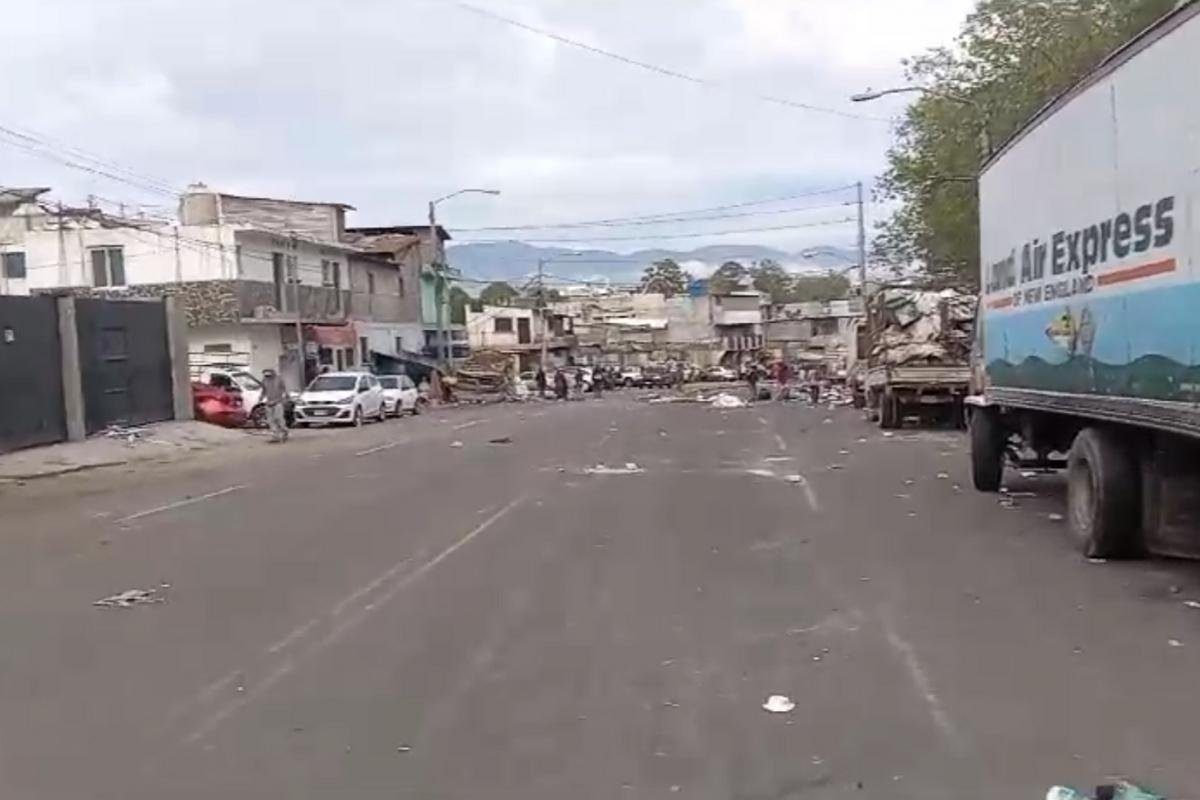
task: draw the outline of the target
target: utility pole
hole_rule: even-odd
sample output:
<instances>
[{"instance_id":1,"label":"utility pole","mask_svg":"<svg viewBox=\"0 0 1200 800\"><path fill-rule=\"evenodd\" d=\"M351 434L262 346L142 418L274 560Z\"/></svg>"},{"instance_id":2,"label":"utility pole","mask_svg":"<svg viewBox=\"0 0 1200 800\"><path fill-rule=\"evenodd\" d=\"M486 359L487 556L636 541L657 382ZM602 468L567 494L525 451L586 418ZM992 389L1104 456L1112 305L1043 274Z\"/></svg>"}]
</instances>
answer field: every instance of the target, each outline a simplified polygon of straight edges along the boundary
<instances>
[{"instance_id":1,"label":"utility pole","mask_svg":"<svg viewBox=\"0 0 1200 800\"><path fill-rule=\"evenodd\" d=\"M541 366L544 372L547 366L548 350L548 344L547 335L548 321L546 313L546 309L544 285L544 271L545 259L538 258L538 276L537 280L538 288L538 300L537 304L541 319Z\"/></svg>"},{"instance_id":2,"label":"utility pole","mask_svg":"<svg viewBox=\"0 0 1200 800\"><path fill-rule=\"evenodd\" d=\"M445 282L444 265L438 261L439 240L436 221L436 201L430 201L428 205L428 216L431 252L430 265L435 277L435 295L437 322L439 360L447 367L453 354L447 340L448 335L445 320Z\"/></svg>"},{"instance_id":3,"label":"utility pole","mask_svg":"<svg viewBox=\"0 0 1200 800\"><path fill-rule=\"evenodd\" d=\"M294 273L291 279L294 285L293 296L295 319L294 323L297 346L297 374L298 380L297 391L302 391L306 382L305 377L306 356L304 350L300 297L300 272L298 258L298 241L296 236L293 232L289 237L290 252L285 256L284 265L285 278L287 275L289 266L294 267Z\"/></svg>"},{"instance_id":4,"label":"utility pole","mask_svg":"<svg viewBox=\"0 0 1200 800\"><path fill-rule=\"evenodd\" d=\"M856 185L857 191L857 225L860 290L865 302L867 289L867 267L865 221L864 192L863 182L859 181Z\"/></svg>"}]
</instances>

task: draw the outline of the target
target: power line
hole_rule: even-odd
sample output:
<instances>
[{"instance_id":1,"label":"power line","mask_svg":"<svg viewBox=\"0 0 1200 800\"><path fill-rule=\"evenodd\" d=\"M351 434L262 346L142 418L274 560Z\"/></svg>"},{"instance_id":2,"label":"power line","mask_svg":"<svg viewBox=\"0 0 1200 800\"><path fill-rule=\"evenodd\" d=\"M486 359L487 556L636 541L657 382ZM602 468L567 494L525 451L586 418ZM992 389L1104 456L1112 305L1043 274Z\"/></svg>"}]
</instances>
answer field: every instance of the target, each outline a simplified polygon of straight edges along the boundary
<instances>
[{"instance_id":1,"label":"power line","mask_svg":"<svg viewBox=\"0 0 1200 800\"><path fill-rule=\"evenodd\" d=\"M845 218L811 223L774 226L676 234L646 234L638 236L606 236L583 238L549 238L535 239L523 238L518 241L528 243L570 243L575 242L584 243L600 241L647 241L656 240L698 238L743 233L778 231L843 224L856 221L855 218ZM486 239L465 239L459 241L465 243L496 243L513 240Z\"/></svg>"},{"instance_id":2,"label":"power line","mask_svg":"<svg viewBox=\"0 0 1200 800\"><path fill-rule=\"evenodd\" d=\"M6 126L0 126L0 130L7 134L41 146L59 150L73 157L82 159L104 168L123 174L133 179L171 192L175 194L179 193L170 182L135 170L118 162L29 128L19 128L10 124Z\"/></svg>"},{"instance_id":3,"label":"power line","mask_svg":"<svg viewBox=\"0 0 1200 800\"><path fill-rule=\"evenodd\" d=\"M455 0L452 4L465 11L548 38L562 44L580 49L667 77L673 78L709 88L733 89L720 81L699 77L657 65L572 39L557 33L516 20L459 0ZM796 109L867 121L890 122L888 118L869 116L755 92L747 92L748 96L763 101Z\"/></svg>"},{"instance_id":4,"label":"power line","mask_svg":"<svg viewBox=\"0 0 1200 800\"><path fill-rule=\"evenodd\" d=\"M489 226L474 228L447 228L450 232L459 233L560 229L572 229L594 227L620 227L643 226L683 222L704 221L797 213L807 211L852 206L856 204L852 201L766 210L747 211L703 216L682 216L682 214L699 214L704 212L679 212L681 216L663 216L655 218L635 218L626 222L608 221L601 221L515 226ZM763 203L776 201L760 201Z\"/></svg>"},{"instance_id":5,"label":"power line","mask_svg":"<svg viewBox=\"0 0 1200 800\"><path fill-rule=\"evenodd\" d=\"M48 149L49 145L38 144L30 137L25 136L0 126L0 142L61 164L65 166L122 183L142 190L173 197L178 193L125 177L111 171L81 163Z\"/></svg>"}]
</instances>

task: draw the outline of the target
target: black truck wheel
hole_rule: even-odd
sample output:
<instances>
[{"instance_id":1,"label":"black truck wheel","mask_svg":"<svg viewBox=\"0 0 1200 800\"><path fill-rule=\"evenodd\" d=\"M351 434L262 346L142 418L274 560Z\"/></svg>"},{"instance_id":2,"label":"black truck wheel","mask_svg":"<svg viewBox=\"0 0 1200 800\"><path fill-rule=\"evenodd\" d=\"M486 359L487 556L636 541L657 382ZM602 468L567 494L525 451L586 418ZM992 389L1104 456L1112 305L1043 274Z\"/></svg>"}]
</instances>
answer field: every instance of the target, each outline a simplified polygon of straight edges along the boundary
<instances>
[{"instance_id":1,"label":"black truck wheel","mask_svg":"<svg viewBox=\"0 0 1200 800\"><path fill-rule=\"evenodd\" d=\"M1141 548L1140 524L1141 518L1141 483L1136 455L1115 430L1091 427L1083 430L1076 436L1068 458L1068 504L1071 527L1085 555L1091 558L1125 558L1137 555Z\"/></svg>"},{"instance_id":2,"label":"black truck wheel","mask_svg":"<svg viewBox=\"0 0 1200 800\"><path fill-rule=\"evenodd\" d=\"M880 404L880 415L879 424L882 429L889 430L899 428L901 423L900 406L899 399L891 392L887 390L881 399Z\"/></svg>"},{"instance_id":3,"label":"black truck wheel","mask_svg":"<svg viewBox=\"0 0 1200 800\"><path fill-rule=\"evenodd\" d=\"M984 408L977 408L971 413L969 427L971 451L971 471L973 484L976 490L984 492L997 492L1002 482L1007 435L996 410Z\"/></svg>"}]
</instances>

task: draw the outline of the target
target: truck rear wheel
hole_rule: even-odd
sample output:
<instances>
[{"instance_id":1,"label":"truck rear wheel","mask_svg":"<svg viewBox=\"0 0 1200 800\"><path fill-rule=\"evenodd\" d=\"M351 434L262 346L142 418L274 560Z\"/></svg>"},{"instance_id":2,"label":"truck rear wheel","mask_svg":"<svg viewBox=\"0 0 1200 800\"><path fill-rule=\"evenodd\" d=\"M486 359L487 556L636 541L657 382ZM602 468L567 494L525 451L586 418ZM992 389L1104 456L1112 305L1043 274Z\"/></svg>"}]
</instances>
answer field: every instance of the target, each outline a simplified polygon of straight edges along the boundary
<instances>
[{"instance_id":1,"label":"truck rear wheel","mask_svg":"<svg viewBox=\"0 0 1200 800\"><path fill-rule=\"evenodd\" d=\"M1071 527L1085 555L1090 558L1121 558L1135 556L1140 549L1141 483L1136 456L1115 431L1090 426L1076 436L1068 458L1068 504Z\"/></svg>"},{"instance_id":2,"label":"truck rear wheel","mask_svg":"<svg viewBox=\"0 0 1200 800\"><path fill-rule=\"evenodd\" d=\"M881 429L895 429L900 427L901 418L900 413L900 404L899 399L890 391L885 393L881 399L880 406L880 415L879 424Z\"/></svg>"},{"instance_id":3,"label":"truck rear wheel","mask_svg":"<svg viewBox=\"0 0 1200 800\"><path fill-rule=\"evenodd\" d=\"M971 415L969 424L971 452L971 469L973 484L978 491L987 492L997 492L1002 482L1007 436L998 414L994 410L985 408L976 408Z\"/></svg>"}]
</instances>

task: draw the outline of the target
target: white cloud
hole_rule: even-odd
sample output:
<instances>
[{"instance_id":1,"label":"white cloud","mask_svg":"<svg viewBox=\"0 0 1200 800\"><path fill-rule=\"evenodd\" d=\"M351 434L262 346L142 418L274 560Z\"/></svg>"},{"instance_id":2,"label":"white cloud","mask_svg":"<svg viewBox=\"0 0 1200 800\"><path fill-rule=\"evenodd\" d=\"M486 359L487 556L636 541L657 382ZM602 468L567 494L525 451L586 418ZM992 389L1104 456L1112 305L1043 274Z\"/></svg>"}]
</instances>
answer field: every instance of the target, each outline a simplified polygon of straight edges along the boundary
<instances>
[{"instance_id":1,"label":"white cloud","mask_svg":"<svg viewBox=\"0 0 1200 800\"><path fill-rule=\"evenodd\" d=\"M358 0L350 10L316 0L173 2L46 0L9 9L0 36L0 68L9 77L1 125L31 128L182 186L196 179L235 191L345 201L357 207L360 223L411 222L422 218L425 200L463 186L492 184L504 191L500 198L465 197L441 209L443 221L456 227L622 216L724 204L868 179L881 168L890 126L762 103L751 94L772 94L858 113L893 114L903 99L861 107L846 101L852 92L902 81L899 58L951 40L971 0L514 0L472 0L496 12L643 60L721 81L726 88L708 88L654 74L479 17L440 0ZM53 184L58 195L76 202L89 193L129 200L167 201L0 146L0 167L6 183ZM716 237L711 242L754 242L793 249L821 242L850 244L853 226ZM788 217L727 221L710 229L769 225ZM613 233L670 233L690 229L678 225ZM681 249L708 242L702 239L660 242ZM626 250L660 243L649 239L619 244Z\"/></svg>"}]
</instances>

